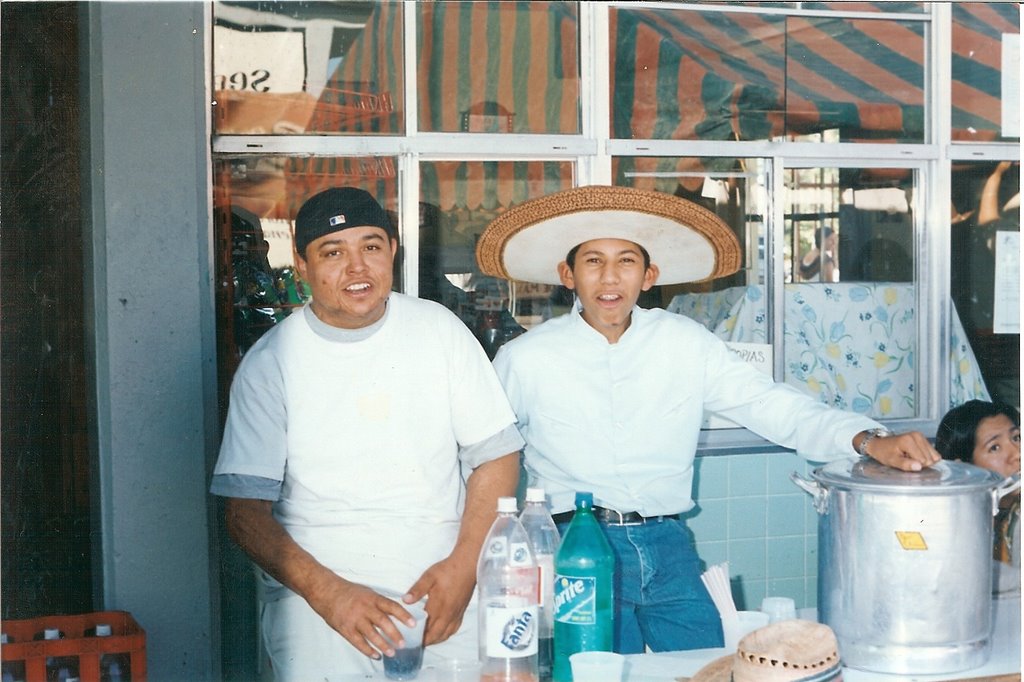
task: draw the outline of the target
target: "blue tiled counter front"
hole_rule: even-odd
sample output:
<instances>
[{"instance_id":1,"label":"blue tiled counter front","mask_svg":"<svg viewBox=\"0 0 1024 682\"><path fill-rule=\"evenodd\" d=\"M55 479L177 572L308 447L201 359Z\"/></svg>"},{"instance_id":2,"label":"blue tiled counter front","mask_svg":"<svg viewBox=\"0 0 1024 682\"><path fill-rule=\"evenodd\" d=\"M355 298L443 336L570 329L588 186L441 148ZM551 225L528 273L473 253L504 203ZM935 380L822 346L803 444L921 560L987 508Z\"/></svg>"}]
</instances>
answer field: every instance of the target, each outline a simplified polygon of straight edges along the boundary
<instances>
[{"instance_id":1,"label":"blue tiled counter front","mask_svg":"<svg viewBox=\"0 0 1024 682\"><path fill-rule=\"evenodd\" d=\"M806 478L816 465L790 452L698 457L695 461L695 508L687 514L687 521L694 534L699 555L709 567L728 560L734 595L740 609L759 609L764 596L786 596L794 599L798 608L816 606L817 576L817 515L812 506L810 497L791 482L790 474L795 471Z\"/></svg>"}]
</instances>

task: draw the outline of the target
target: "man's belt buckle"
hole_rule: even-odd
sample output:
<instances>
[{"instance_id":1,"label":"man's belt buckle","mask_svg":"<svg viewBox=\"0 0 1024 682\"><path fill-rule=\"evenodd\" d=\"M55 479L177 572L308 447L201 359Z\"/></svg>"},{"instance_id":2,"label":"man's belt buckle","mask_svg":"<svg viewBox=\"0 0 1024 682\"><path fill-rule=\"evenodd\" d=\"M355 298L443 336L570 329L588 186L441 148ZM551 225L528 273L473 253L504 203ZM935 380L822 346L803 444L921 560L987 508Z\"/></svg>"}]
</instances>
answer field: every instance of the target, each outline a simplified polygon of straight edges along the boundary
<instances>
[{"instance_id":1,"label":"man's belt buckle","mask_svg":"<svg viewBox=\"0 0 1024 682\"><path fill-rule=\"evenodd\" d=\"M602 521L609 525L622 526L631 526L644 525L647 519L635 512L630 512L624 513L617 510L601 507L595 507L594 510Z\"/></svg>"}]
</instances>

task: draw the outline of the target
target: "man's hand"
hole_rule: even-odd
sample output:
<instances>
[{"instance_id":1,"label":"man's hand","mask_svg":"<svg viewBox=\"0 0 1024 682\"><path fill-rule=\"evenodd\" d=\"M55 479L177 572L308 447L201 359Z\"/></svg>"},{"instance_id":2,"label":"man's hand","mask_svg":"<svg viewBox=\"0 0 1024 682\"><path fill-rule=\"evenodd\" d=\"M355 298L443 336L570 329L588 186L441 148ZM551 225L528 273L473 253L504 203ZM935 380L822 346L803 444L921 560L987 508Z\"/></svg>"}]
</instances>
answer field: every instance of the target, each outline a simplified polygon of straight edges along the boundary
<instances>
[{"instance_id":1,"label":"man's hand","mask_svg":"<svg viewBox=\"0 0 1024 682\"><path fill-rule=\"evenodd\" d=\"M428 616L423 643L429 645L446 640L458 630L476 584L476 567L482 545L496 514L498 497L514 495L518 481L519 469L519 452L513 452L476 467L467 480L466 501L457 541L450 555L428 568L409 590L404 600L416 601L426 595Z\"/></svg>"},{"instance_id":2,"label":"man's hand","mask_svg":"<svg viewBox=\"0 0 1024 682\"><path fill-rule=\"evenodd\" d=\"M232 538L259 566L301 596L333 628L361 652L377 660L381 654L394 655L393 647L383 636L397 644L402 638L389 615L410 622L412 617L399 603L385 597L362 585L345 580L323 565L296 543L273 516L270 501L253 499L228 498L226 506L226 524Z\"/></svg>"},{"instance_id":3,"label":"man's hand","mask_svg":"<svg viewBox=\"0 0 1024 682\"><path fill-rule=\"evenodd\" d=\"M429 567L409 590L404 601L411 602L419 601L424 595L428 597L426 605L428 617L424 638L424 646L444 641L454 634L460 627L465 611L472 596L476 581L476 566L471 557L461 560L449 555L449 557Z\"/></svg>"},{"instance_id":4,"label":"man's hand","mask_svg":"<svg viewBox=\"0 0 1024 682\"><path fill-rule=\"evenodd\" d=\"M404 643L400 632L394 624L391 617L407 622L410 626L414 625L414 619L399 603L379 594L368 587L347 581L335 575L325 575L315 593L309 595L308 602L327 623L362 653L374 659L379 659L381 654L392 657L395 653L394 644L400 646Z\"/></svg>"},{"instance_id":5,"label":"man's hand","mask_svg":"<svg viewBox=\"0 0 1024 682\"><path fill-rule=\"evenodd\" d=\"M923 468L934 464L941 460L941 456L922 433L914 431L896 435L873 437L867 445L866 454L877 461L888 466L906 471L919 471ZM854 438L853 447L859 451L862 440L868 436L868 432L861 432Z\"/></svg>"}]
</instances>

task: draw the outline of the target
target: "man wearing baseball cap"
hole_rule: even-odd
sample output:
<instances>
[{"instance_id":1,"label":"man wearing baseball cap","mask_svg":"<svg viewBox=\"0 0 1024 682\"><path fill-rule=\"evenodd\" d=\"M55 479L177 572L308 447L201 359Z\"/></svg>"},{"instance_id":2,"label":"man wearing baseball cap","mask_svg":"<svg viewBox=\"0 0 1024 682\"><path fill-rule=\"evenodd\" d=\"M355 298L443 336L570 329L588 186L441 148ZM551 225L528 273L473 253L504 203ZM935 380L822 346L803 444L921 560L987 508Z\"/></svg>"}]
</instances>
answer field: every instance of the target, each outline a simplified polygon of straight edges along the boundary
<instances>
[{"instance_id":1,"label":"man wearing baseball cap","mask_svg":"<svg viewBox=\"0 0 1024 682\"><path fill-rule=\"evenodd\" d=\"M694 320L659 309L640 309L638 295L655 285L702 281L731 274L741 266L741 251L733 231L713 213L696 204L667 194L621 187L591 186L566 190L517 205L494 220L477 241L477 260L483 273L512 280L564 285L576 294L571 312L542 324L501 347L494 361L526 442L524 462L531 486L543 487L550 496L553 513L563 532L571 519L575 491L592 491L595 511L616 557L614 647L620 654L723 646L720 618L704 586L692 535L680 515L692 509L693 467L704 410L713 411L815 461L866 454L886 464L913 471L940 460L922 433L891 434L869 417L831 408L757 371L735 356L720 339Z\"/></svg>"},{"instance_id":2,"label":"man wearing baseball cap","mask_svg":"<svg viewBox=\"0 0 1024 682\"><path fill-rule=\"evenodd\" d=\"M443 306L390 291L398 236L386 212L370 194L358 188L331 188L306 200L295 219L296 268L313 293L311 301L265 334L244 356L231 386L229 413L211 491L226 498L226 522L231 536L261 569L261 631L276 679L304 681L380 671L380 655L392 655L402 639L392 619L410 620L404 605L426 598L426 657L475 658L477 644L474 593L476 563L499 497L514 494L518 478L518 452L523 442L513 425L514 416L485 354L465 326Z\"/></svg>"}]
</instances>

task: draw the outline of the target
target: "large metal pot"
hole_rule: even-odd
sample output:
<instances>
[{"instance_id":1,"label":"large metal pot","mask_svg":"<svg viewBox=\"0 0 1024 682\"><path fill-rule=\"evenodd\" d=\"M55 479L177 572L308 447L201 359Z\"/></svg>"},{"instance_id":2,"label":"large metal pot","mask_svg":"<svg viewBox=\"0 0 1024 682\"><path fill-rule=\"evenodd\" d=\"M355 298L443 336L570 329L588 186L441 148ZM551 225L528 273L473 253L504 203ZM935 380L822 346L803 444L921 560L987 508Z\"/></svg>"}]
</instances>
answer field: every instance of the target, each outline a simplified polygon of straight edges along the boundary
<instances>
[{"instance_id":1,"label":"large metal pot","mask_svg":"<svg viewBox=\"0 0 1024 682\"><path fill-rule=\"evenodd\" d=\"M812 471L813 482L793 474L791 480L813 496L818 515L818 616L835 631L845 666L887 673L940 674L970 669L985 664L991 651L991 613L993 520L1000 499L1020 486L1020 476L1005 480L993 472L960 462L945 461L919 472L902 472L866 458L836 461Z\"/></svg>"}]
</instances>

